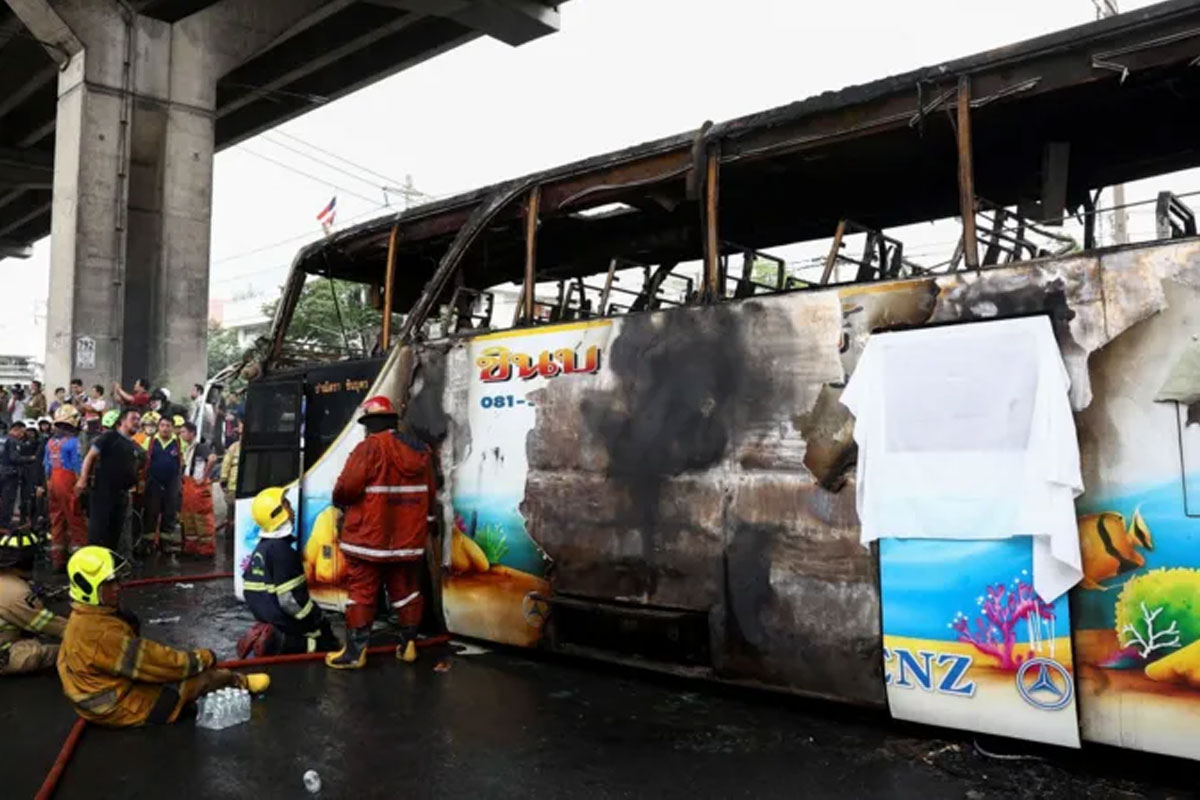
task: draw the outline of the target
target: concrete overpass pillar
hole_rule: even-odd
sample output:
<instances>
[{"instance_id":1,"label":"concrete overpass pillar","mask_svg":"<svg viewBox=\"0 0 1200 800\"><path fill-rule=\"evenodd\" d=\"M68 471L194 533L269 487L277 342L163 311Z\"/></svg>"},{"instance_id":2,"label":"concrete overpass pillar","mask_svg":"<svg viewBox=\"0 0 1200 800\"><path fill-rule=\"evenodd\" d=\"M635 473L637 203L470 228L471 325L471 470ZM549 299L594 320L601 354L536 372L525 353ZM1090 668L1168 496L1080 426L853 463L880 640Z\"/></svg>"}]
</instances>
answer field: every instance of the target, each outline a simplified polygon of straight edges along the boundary
<instances>
[{"instance_id":1,"label":"concrete overpass pillar","mask_svg":"<svg viewBox=\"0 0 1200 800\"><path fill-rule=\"evenodd\" d=\"M78 376L88 384L120 380L126 387L139 375L180 392L205 374L214 127L217 79L321 14L324 0L223 0L173 24L138 15L123 0L6 0L60 66L53 188L50 294L48 306L46 378L51 387Z\"/></svg>"}]
</instances>

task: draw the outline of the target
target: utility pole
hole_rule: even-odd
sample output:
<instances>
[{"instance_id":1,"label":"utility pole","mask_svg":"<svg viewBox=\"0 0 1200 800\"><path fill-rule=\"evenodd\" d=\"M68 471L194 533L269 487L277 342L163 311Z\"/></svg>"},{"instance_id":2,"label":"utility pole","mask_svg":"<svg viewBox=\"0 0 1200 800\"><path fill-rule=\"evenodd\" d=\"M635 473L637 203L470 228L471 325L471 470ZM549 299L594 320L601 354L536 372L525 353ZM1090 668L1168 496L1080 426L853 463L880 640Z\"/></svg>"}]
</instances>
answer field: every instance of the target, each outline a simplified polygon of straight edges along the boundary
<instances>
[{"instance_id":1,"label":"utility pole","mask_svg":"<svg viewBox=\"0 0 1200 800\"><path fill-rule=\"evenodd\" d=\"M406 210L410 209L414 201L428 197L425 193L418 190L415 186L411 174L406 174L403 187L385 186L382 187L384 194L386 204L390 205L389 194L398 194L403 198L404 208Z\"/></svg>"},{"instance_id":2,"label":"utility pole","mask_svg":"<svg viewBox=\"0 0 1200 800\"><path fill-rule=\"evenodd\" d=\"M1113 233L1114 243L1119 245L1128 243L1128 216L1125 207L1125 188L1123 184L1117 184L1112 187L1114 210L1112 216ZM1096 9L1097 19L1102 19L1115 16L1119 13L1117 4L1118 0L1091 0Z\"/></svg>"}]
</instances>

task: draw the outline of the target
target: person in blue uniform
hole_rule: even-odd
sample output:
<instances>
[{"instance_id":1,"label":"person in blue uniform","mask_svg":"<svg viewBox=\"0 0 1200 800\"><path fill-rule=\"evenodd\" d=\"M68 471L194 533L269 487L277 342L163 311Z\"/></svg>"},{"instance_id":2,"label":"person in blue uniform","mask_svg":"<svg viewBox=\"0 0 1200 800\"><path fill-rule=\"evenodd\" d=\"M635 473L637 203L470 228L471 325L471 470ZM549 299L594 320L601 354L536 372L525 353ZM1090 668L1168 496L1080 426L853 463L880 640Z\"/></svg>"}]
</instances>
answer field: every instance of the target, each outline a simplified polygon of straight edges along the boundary
<instances>
[{"instance_id":1,"label":"person in blue uniform","mask_svg":"<svg viewBox=\"0 0 1200 800\"><path fill-rule=\"evenodd\" d=\"M259 540L243 573L244 600L258 622L237 642L240 658L268 655L331 651L341 646L321 610L309 595L302 558L296 547L293 511L283 488L273 487L261 491L252 502L251 514L259 529Z\"/></svg>"}]
</instances>

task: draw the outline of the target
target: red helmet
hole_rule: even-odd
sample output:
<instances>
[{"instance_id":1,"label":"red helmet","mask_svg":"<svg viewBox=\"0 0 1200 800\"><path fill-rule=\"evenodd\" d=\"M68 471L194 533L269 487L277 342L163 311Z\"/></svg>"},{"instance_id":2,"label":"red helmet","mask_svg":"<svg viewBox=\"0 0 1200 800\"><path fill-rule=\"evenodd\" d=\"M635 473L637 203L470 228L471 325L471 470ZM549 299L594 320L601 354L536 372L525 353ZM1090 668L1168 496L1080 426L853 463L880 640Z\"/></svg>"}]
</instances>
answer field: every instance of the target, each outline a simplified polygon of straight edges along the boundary
<instances>
[{"instance_id":1,"label":"red helmet","mask_svg":"<svg viewBox=\"0 0 1200 800\"><path fill-rule=\"evenodd\" d=\"M381 395L372 397L366 400L362 407L362 414L358 421L361 422L368 418L375 417L399 417L390 399Z\"/></svg>"}]
</instances>

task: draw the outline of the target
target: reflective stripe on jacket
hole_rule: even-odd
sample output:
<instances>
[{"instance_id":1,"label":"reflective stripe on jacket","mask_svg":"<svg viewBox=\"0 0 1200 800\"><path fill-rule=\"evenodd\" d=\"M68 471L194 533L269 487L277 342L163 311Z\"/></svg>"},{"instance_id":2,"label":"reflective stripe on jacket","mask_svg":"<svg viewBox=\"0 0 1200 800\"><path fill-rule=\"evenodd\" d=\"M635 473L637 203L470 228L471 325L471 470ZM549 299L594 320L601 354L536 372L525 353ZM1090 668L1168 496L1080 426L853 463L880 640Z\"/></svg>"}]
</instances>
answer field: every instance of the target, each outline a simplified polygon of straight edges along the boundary
<instances>
[{"instance_id":1,"label":"reflective stripe on jacket","mask_svg":"<svg viewBox=\"0 0 1200 800\"><path fill-rule=\"evenodd\" d=\"M351 453L333 490L333 502L346 509L339 545L346 554L369 560L384 561L414 560L423 556L427 538L428 517L436 496L430 448L418 439L396 432L387 431L369 435Z\"/></svg>"},{"instance_id":2,"label":"reflective stripe on jacket","mask_svg":"<svg viewBox=\"0 0 1200 800\"><path fill-rule=\"evenodd\" d=\"M73 603L58 657L57 666L64 694L83 718L109 726L130 726L144 723L157 702L163 684L180 681L198 674L212 666L214 659L210 650L185 651L175 649L138 636L130 623L112 608Z\"/></svg>"},{"instance_id":3,"label":"reflective stripe on jacket","mask_svg":"<svg viewBox=\"0 0 1200 800\"><path fill-rule=\"evenodd\" d=\"M24 634L42 634L58 638L62 636L67 620L46 609L29 584L12 570L2 570L0 574L0 642L10 642L19 638Z\"/></svg>"},{"instance_id":4,"label":"reflective stripe on jacket","mask_svg":"<svg viewBox=\"0 0 1200 800\"><path fill-rule=\"evenodd\" d=\"M320 629L322 615L309 594L304 568L300 555L292 546L292 536L274 537L268 534L260 538L243 574L244 597L248 607L258 621L268 623L286 633L306 634Z\"/></svg>"}]
</instances>

